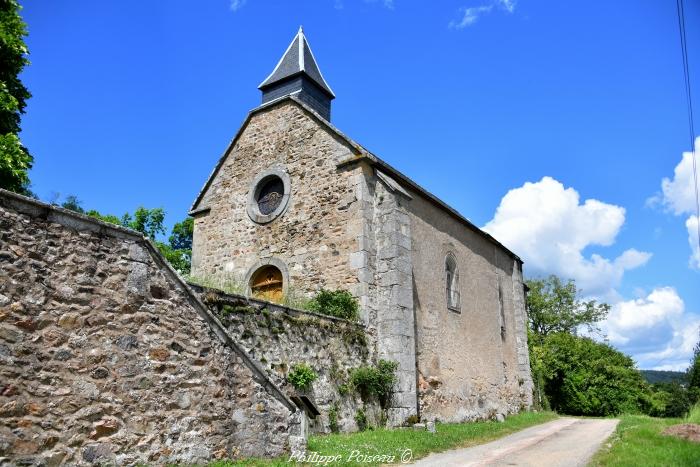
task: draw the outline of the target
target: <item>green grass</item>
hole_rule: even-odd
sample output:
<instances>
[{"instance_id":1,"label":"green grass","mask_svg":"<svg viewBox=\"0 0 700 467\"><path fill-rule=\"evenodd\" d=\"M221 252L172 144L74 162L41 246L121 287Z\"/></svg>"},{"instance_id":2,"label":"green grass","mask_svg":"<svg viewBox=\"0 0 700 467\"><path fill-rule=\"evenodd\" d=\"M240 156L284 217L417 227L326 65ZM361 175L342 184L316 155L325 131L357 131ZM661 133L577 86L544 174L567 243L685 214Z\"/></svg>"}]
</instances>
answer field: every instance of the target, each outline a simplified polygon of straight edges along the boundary
<instances>
[{"instance_id":1,"label":"green grass","mask_svg":"<svg viewBox=\"0 0 700 467\"><path fill-rule=\"evenodd\" d=\"M599 466L700 466L700 444L660 434L667 426L689 422L683 419L675 418L664 419L638 415L622 415L616 431L609 441L610 447L605 447L595 455L590 465ZM700 416L700 411L697 407L693 410L696 418Z\"/></svg>"},{"instance_id":2,"label":"green grass","mask_svg":"<svg viewBox=\"0 0 700 467\"><path fill-rule=\"evenodd\" d=\"M557 415L551 412L525 412L508 417L504 423L492 421L455 424L437 424L437 432L433 434L424 430L418 431L410 429L381 429L349 434L314 435L309 438L307 455L315 452L324 456L340 456L342 462L324 464L320 465L361 465L365 466L380 465L388 462L346 462L354 451L368 456L383 455L396 455L396 463L400 463L400 456L406 449L410 449L414 460L435 452L481 444L507 435L525 428L555 419ZM280 459L266 460L254 459L234 462L224 461L209 464L209 467L252 466L278 466L287 465L288 456Z\"/></svg>"},{"instance_id":3,"label":"green grass","mask_svg":"<svg viewBox=\"0 0 700 467\"><path fill-rule=\"evenodd\" d=\"M685 423L691 423L700 424L700 402L698 402L692 407L686 417Z\"/></svg>"}]
</instances>

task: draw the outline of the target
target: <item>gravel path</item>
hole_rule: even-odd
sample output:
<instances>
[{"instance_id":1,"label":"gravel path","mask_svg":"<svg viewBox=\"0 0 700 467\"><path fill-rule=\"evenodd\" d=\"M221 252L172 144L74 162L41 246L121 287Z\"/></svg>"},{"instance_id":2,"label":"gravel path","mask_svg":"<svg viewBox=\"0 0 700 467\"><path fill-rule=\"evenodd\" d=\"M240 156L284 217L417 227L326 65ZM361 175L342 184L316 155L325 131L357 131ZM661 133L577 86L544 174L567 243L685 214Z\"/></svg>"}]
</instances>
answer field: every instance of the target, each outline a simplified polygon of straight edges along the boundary
<instances>
[{"instance_id":1,"label":"gravel path","mask_svg":"<svg viewBox=\"0 0 700 467\"><path fill-rule=\"evenodd\" d=\"M426 467L461 466L567 466L585 466L602 444L614 431L619 421L615 419L591 419L561 418L554 421L528 428L487 444L433 454L416 462L414 465Z\"/></svg>"}]
</instances>

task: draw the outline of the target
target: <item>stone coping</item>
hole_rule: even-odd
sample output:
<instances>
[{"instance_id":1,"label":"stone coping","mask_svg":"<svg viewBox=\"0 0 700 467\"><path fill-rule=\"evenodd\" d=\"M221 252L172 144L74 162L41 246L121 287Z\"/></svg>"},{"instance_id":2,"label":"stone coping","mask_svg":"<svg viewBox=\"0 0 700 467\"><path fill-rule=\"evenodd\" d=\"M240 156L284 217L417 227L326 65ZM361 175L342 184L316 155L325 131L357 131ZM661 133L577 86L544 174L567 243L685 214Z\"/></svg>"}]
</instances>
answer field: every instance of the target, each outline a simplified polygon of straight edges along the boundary
<instances>
[{"instance_id":1,"label":"stone coping","mask_svg":"<svg viewBox=\"0 0 700 467\"><path fill-rule=\"evenodd\" d=\"M204 286L188 281L187 283L190 288L199 293L214 292L219 296L221 303L235 305L240 305L242 304L252 306L259 310L266 309L295 316L308 316L327 321L343 324L367 331L367 327L361 323L352 321L342 318L331 316L311 311L299 309L259 299L238 294L227 293L219 289Z\"/></svg>"},{"instance_id":2,"label":"stone coping","mask_svg":"<svg viewBox=\"0 0 700 467\"><path fill-rule=\"evenodd\" d=\"M240 357L246 366L252 371L254 380L263 387L289 410L294 414L298 409L295 403L270 379L260 363L255 360L233 340L225 327L200 299L187 283L174 269L161 254L153 242L139 232L120 226L108 223L67 209L52 205L2 189L0 189L0 205L30 216L46 220L79 231L87 231L116 238L132 240L144 246L149 252L156 263L185 294L189 302L222 343L232 349L236 355Z\"/></svg>"}]
</instances>

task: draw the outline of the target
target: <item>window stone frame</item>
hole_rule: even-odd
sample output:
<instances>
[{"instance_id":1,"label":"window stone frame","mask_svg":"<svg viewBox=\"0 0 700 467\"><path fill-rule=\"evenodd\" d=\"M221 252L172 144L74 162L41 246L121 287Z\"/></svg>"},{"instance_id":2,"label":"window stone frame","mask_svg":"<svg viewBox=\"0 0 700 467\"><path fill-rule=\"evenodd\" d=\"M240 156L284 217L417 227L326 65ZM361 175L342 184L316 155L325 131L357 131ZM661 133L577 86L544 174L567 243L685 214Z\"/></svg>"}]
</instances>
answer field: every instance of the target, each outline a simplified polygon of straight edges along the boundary
<instances>
[{"instance_id":1,"label":"window stone frame","mask_svg":"<svg viewBox=\"0 0 700 467\"><path fill-rule=\"evenodd\" d=\"M290 203L291 191L291 184L290 177L286 170L282 167L272 167L261 172L254 178L249 187L247 205L247 214L252 221L258 224L266 224L274 220L285 213ZM260 192L268 180L274 176L282 180L284 192L280 203L274 211L268 214L263 214L260 212L257 199Z\"/></svg>"}]
</instances>

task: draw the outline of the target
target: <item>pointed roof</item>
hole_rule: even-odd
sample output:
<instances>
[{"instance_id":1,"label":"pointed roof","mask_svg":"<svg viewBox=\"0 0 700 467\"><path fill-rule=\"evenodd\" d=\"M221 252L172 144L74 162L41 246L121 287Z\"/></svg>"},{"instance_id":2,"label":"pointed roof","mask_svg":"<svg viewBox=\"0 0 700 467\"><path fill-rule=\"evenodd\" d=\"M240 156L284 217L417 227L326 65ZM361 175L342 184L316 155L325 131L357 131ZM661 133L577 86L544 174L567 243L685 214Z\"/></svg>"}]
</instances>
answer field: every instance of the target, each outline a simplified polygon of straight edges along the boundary
<instances>
[{"instance_id":1,"label":"pointed roof","mask_svg":"<svg viewBox=\"0 0 700 467\"><path fill-rule=\"evenodd\" d=\"M323 77L317 64L308 42L304 34L302 26L301 27L275 68L269 76L257 87L262 90L271 85L296 75L304 74L323 90L333 98L335 97L334 93Z\"/></svg>"}]
</instances>

